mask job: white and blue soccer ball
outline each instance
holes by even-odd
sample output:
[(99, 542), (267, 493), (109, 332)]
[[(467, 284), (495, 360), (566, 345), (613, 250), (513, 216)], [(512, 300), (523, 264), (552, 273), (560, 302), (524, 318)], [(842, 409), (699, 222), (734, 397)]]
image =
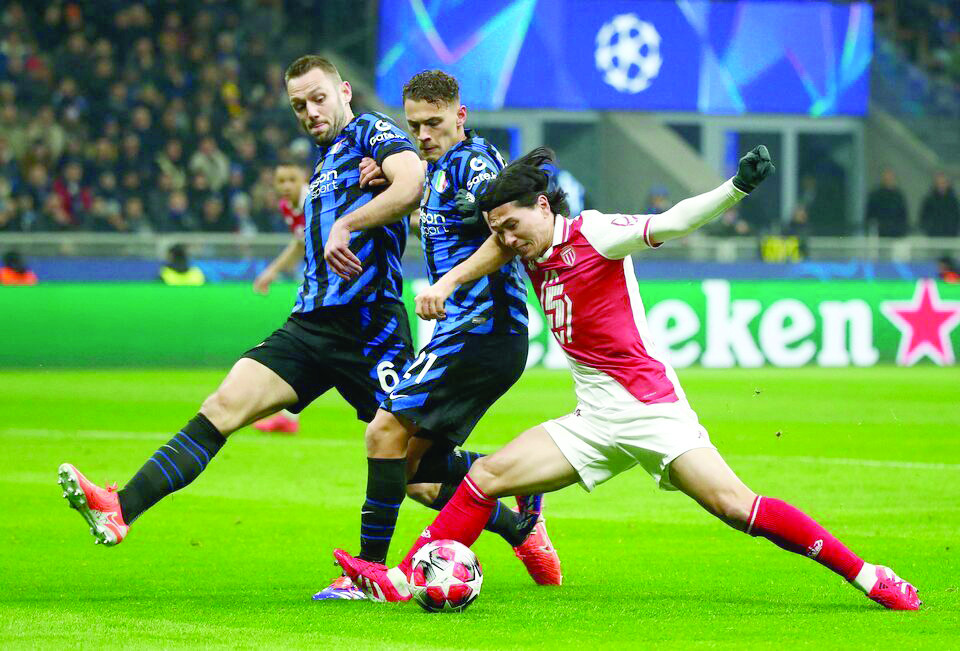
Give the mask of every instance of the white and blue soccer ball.
[(475, 554), (461, 543), (451, 540), (438, 540), (427, 544), (417, 551), (413, 558), (410, 587), (414, 600), (428, 612), (461, 612), (474, 602), (479, 595), (483, 579), (481, 565)]

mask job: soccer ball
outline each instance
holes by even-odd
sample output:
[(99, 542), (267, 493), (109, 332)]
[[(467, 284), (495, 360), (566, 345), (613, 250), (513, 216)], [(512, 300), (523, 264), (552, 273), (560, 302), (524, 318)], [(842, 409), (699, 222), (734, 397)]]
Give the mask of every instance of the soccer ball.
[(482, 583), (482, 568), (475, 554), (461, 543), (451, 540), (438, 540), (430, 543), (418, 550), (413, 558), (410, 586), (413, 597), (419, 605), (429, 612), (460, 612), (467, 608), (479, 595)]

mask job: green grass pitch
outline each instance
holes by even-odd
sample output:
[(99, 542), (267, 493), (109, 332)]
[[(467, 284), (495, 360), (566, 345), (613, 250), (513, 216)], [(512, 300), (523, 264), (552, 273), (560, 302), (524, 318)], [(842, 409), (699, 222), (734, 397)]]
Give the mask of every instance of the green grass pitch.
[[(888, 564), (918, 587), (925, 604), (920, 613), (886, 612), (819, 565), (727, 528), (680, 494), (658, 491), (643, 470), (635, 469), (587, 494), (575, 486), (547, 498), (548, 526), (564, 563), (565, 583), (561, 588), (536, 588), (503, 541), (486, 533), (474, 547), (486, 571), (483, 592), (477, 603), (461, 615), (428, 615), (412, 604), (312, 603), (309, 596), (335, 575), (330, 552), (336, 546), (356, 551), (365, 471), (361, 426), (338, 396), (328, 394), (304, 413), (302, 435), (278, 438), (247, 431), (238, 433), (197, 482), (145, 513), (119, 548), (96, 548), (81, 518), (68, 508), (55, 482), (58, 463), (72, 461), (94, 481), (126, 481), (155, 449), (190, 418), (222, 373), (207, 371), (90, 371), (0, 372), (0, 477), (4, 518), (0, 527), (0, 642), (3, 647), (198, 647), (402, 649), (610, 648), (960, 648), (960, 370), (926, 367), (911, 369), (682, 371), (681, 377), (693, 406), (732, 466), (755, 491), (788, 500), (818, 519), (867, 560)], [(574, 401), (568, 374), (532, 371), (483, 419), (466, 447), (489, 453), (524, 429), (573, 409)], [(396, 561), (434, 513), (409, 501), (402, 511), (390, 558)]]

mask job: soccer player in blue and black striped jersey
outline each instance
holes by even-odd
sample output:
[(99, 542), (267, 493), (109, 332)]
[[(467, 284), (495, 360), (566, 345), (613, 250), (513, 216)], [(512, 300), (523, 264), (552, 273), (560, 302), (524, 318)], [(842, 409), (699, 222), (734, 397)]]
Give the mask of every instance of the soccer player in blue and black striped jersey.
[[(335, 66), (322, 57), (310, 55), (295, 60), (286, 71), (285, 79), (292, 110), (317, 146), (316, 164), (305, 200), (305, 278), (291, 316), (285, 324), (238, 360), (218, 389), (204, 401), (199, 413), (153, 454), (122, 490), (102, 489), (89, 482), (70, 464), (61, 464), (59, 474), (65, 496), (89, 524), (97, 542), (114, 545), (122, 541), (134, 520), (159, 500), (196, 479), (234, 431), (283, 408), (296, 412), (333, 387), (356, 409), (359, 419), (370, 422), (389, 393), (389, 370), (401, 371), (413, 357), (408, 318), (401, 302), (402, 282), (400, 260), (406, 240), (406, 218), (419, 204), (424, 178), (422, 162), (409, 138), (388, 117), (375, 113), (352, 114), (350, 84), (342, 80)], [(399, 505), (405, 494), (405, 454), (381, 459), (369, 449), (367, 503)], [(389, 183), (385, 188), (361, 187), (359, 164), (364, 157), (375, 159)]]
[[(367, 430), (367, 438), (408, 439), (408, 495), (433, 508), (440, 510), (455, 492), (457, 484), (480, 454), (458, 449), (488, 408), (518, 380), (525, 367), (528, 349), (526, 287), (518, 262), (514, 259), (494, 273), (462, 286), (445, 303), (446, 318), (437, 324), (431, 339), (402, 373)], [(426, 183), (419, 211), (420, 236), (429, 279), (431, 284), (473, 254), (491, 234), (483, 218), (468, 199), (482, 193), (505, 165), (500, 154), (492, 144), (465, 127), (467, 108), (461, 104), (457, 80), (439, 69), (416, 74), (403, 88), (405, 118), (428, 166)], [(486, 528), (499, 534), (510, 544), (538, 584), (560, 584), (560, 562), (547, 534), (539, 509), (539, 496), (521, 499), (521, 514), (497, 503)], [(362, 529), (361, 536), (377, 536), (389, 543), (391, 529)]]

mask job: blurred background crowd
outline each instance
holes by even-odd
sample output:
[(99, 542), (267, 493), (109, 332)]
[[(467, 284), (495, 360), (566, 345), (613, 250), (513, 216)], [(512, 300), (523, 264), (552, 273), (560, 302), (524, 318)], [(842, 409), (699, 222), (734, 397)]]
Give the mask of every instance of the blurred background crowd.
[[(320, 14), (310, 0), (171, 1), (125, 2), (114, 0), (83, 2), (52, 0), (48, 2), (5, 2), (0, 17), (0, 231), (192, 232), (282, 232), (271, 180), (272, 167), (279, 159), (310, 160), (310, 143), (301, 136), (286, 101), (283, 82), (284, 66), (350, 20), (340, 2)], [(944, 95), (937, 100), (918, 102), (926, 110), (960, 111), (960, 11), (955, 1), (883, 0), (875, 4), (877, 29), (916, 67), (926, 72), (924, 91)], [(935, 236), (960, 236), (960, 210), (950, 175), (938, 172), (916, 216), (910, 216), (892, 169), (870, 191), (863, 223), (881, 236), (899, 236), (912, 232)], [(817, 234), (816, 180), (810, 179), (784, 228), (786, 233)], [(748, 235), (765, 230), (764, 226), (732, 215), (717, 224), (715, 234)], [(678, 199), (659, 189), (648, 198), (653, 209), (663, 209)], [(346, 53), (369, 68), (370, 46)], [(355, 109), (363, 110), (363, 96), (356, 98)], [(316, 22), (295, 19), (303, 15), (316, 16)]]
[(253, 2), (101, 2), (6, 2), (0, 20), (0, 231), (59, 231), (140, 232), (147, 231), (268, 232), (286, 229), (277, 213), (272, 183), (273, 166), (280, 159), (309, 160), (310, 143), (301, 137), (286, 100), (282, 74), (287, 64), (308, 49), (308, 24), (288, 19), (308, 9), (310, 3), (261, 0)]

